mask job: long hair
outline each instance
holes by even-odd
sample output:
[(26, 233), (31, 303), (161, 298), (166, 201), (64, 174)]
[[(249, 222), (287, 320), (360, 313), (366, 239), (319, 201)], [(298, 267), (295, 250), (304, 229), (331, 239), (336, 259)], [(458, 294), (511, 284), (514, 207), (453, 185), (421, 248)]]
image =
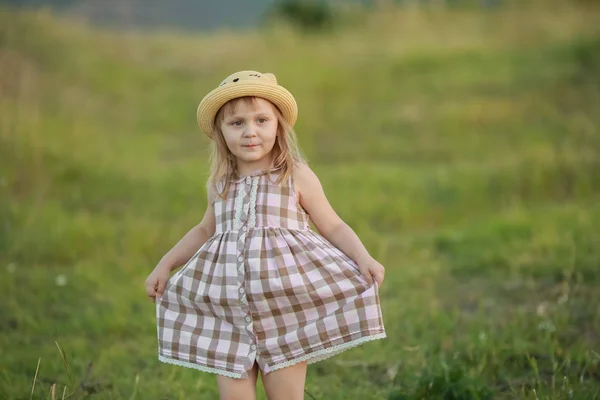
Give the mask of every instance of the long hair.
[[(231, 100), (221, 107), (215, 117), (215, 134), (211, 146), (209, 183), (221, 198), (225, 198), (230, 184), (236, 178), (237, 165), (235, 157), (228, 148), (220, 128), (225, 116), (235, 112), (236, 106), (242, 101), (249, 105), (254, 105), (258, 97), (246, 96)], [(273, 108), (278, 123), (275, 142), (271, 151), (272, 163), (272, 170), (282, 170), (275, 182), (279, 184), (291, 176), (296, 165), (306, 162), (300, 151), (294, 130), (284, 118), (278, 108), (273, 104)]]

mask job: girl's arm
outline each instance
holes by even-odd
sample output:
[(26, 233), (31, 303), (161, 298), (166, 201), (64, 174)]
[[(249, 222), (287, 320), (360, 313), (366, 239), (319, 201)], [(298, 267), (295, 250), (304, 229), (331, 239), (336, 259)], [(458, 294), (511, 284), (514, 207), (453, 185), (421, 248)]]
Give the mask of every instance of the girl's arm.
[(208, 239), (214, 235), (216, 228), (216, 222), (213, 205), (214, 195), (211, 185), (208, 185), (207, 195), (208, 199), (208, 204), (207, 209), (201, 222), (188, 231), (180, 241), (170, 250), (163, 256), (158, 264), (146, 280), (146, 290), (149, 297), (153, 298), (162, 295), (169, 277), (171, 271), (186, 263)]
[(185, 264), (197, 251), (215, 232), (214, 223), (214, 213), (207, 209), (206, 213), (201, 222), (189, 230), (177, 244), (163, 256), (158, 265), (158, 267), (163, 267), (171, 271)]
[(335, 212), (328, 201), (318, 178), (307, 165), (301, 164), (294, 171), (295, 188), (301, 205), (309, 215), (311, 220), (321, 235), (357, 263), (362, 274), (368, 282), (372, 284), (372, 276), (381, 286), (384, 276), (384, 268), (375, 260), (371, 256), (356, 234)]

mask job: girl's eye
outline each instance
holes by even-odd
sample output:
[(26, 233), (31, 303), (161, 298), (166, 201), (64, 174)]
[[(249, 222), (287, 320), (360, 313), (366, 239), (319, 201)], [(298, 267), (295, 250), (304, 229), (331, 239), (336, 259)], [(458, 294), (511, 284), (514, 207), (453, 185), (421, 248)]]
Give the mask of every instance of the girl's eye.
[(259, 118), (259, 123), (264, 123), (268, 120), (266, 118)]
[(242, 122), (240, 121), (236, 121), (232, 122), (233, 127), (234, 126), (238, 126), (238, 127), (242, 125)]

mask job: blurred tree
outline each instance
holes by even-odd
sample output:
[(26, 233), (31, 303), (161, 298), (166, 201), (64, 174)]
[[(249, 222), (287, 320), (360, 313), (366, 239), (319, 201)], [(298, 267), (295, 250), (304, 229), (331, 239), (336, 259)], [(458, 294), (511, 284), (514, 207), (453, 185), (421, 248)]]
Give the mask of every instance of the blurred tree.
[(333, 24), (334, 16), (329, 3), (325, 1), (309, 0), (281, 0), (274, 5), (266, 14), (267, 23), (274, 20), (281, 20), (289, 23), (292, 25), (305, 31), (320, 31), (331, 28)]
[(77, 0), (0, 0), (0, 5), (5, 4), (11, 6), (34, 7), (49, 6), (59, 8), (65, 8), (69, 7), (74, 4)]
[(36, 8), (37, 7), (47, 7), (83, 17), (95, 23), (121, 27), (142, 26), (146, 27), (175, 26), (183, 28), (208, 30), (226, 27), (233, 28), (249, 28), (254, 26), (258, 23), (265, 12), (276, 0), (229, 0), (209, 1), (187, 0), (51, 0), (0, 0), (0, 6)]
[[(385, 8), (405, 4), (418, 4), (443, 3), (453, 5), (483, 5), (489, 7), (502, 4), (504, 0), (251, 0), (230, 0), (208, 1), (186, 0), (41, 0), (0, 0), (0, 6), (5, 5), (13, 7), (47, 7), (81, 16), (93, 22), (124, 27), (131, 26), (143, 26), (147, 27), (168, 26), (205, 30), (225, 27), (246, 28), (252, 27), (261, 21), (261, 16), (263, 22), (282, 21), (290, 24), (305, 31), (320, 31), (331, 28), (337, 16), (333, 11), (337, 5), (343, 5), (350, 3), (361, 5), (366, 8)], [(600, 0), (576, 0), (583, 2), (600, 2)]]

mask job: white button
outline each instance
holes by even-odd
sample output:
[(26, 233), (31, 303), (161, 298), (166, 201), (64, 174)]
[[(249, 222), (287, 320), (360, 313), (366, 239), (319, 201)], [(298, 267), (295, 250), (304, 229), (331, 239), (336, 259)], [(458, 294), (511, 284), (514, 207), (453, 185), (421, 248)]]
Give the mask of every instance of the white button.
[(251, 350), (256, 350), (256, 345), (252, 344), (251, 346)]
[(240, 293), (244, 293), (244, 288), (240, 288), (239, 291)]
[(247, 322), (250, 322), (251, 321), (251, 317), (249, 316), (247, 316), (246, 319)]
[(238, 257), (238, 261), (242, 262), (243, 261), (243, 257), (239, 256), (241, 257)]
[(247, 178), (246, 176), (246, 182), (248, 185), (251, 181), (251, 179), (249, 175)]
[(241, 229), (244, 231), (248, 230), (247, 229), (247, 227), (245, 226)]

